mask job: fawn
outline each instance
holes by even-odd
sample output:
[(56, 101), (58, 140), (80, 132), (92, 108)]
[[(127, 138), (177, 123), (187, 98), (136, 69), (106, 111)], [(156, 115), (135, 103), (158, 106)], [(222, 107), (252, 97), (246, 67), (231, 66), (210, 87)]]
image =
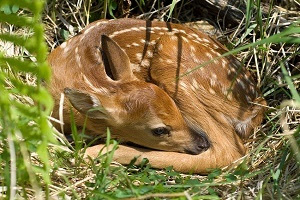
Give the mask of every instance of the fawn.
[[(89, 134), (100, 135), (105, 135), (107, 126), (111, 129), (112, 136), (122, 141), (128, 141), (154, 150), (120, 145), (114, 156), (114, 160), (127, 165), (134, 156), (140, 156), (137, 165), (143, 157), (147, 157), (153, 167), (160, 168), (172, 165), (176, 171), (204, 173), (209, 169), (225, 166), (244, 155), (246, 151), (243, 142), (262, 120), (264, 109), (258, 104), (265, 105), (265, 101), (260, 95), (249, 72), (232, 56), (224, 57), (217, 59), (185, 76), (180, 76), (203, 63), (221, 55), (227, 51), (220, 43), (199, 31), (182, 25), (163, 22), (155, 22), (132, 19), (119, 19), (117, 20), (102, 20), (92, 23), (77, 35), (59, 46), (49, 55), (48, 60), (52, 68), (53, 77), (49, 88), (55, 100), (53, 116), (58, 118), (60, 93), (64, 92), (69, 101), (75, 109), (75, 121), (78, 126), (83, 126), (86, 116), (87, 120), (86, 127)], [(65, 133), (69, 131), (70, 104), (66, 101), (63, 108), (64, 128)], [(103, 145), (99, 145), (88, 148), (86, 153), (92, 157), (96, 156)], [(59, 124), (53, 124), (58, 128)]]

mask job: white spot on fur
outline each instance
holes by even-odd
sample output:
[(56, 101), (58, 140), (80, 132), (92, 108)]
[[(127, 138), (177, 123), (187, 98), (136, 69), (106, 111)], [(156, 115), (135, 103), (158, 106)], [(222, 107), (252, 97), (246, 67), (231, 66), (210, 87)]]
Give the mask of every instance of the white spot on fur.
[(192, 45), (191, 44), (190, 48), (192, 52), (195, 52), (196, 51), (194, 46)]
[(197, 34), (193, 33), (190, 35), (193, 36), (195, 38), (199, 38), (199, 36)]
[(195, 78), (192, 79), (192, 84), (195, 89), (199, 89), (199, 86)]
[(221, 55), (221, 54), (213, 49), (210, 50), (216, 55), (216, 57), (222, 56)]
[(193, 61), (198, 64), (200, 63), (200, 60), (195, 56), (194, 58), (193, 56)]
[(195, 53), (192, 51), (191, 50), (191, 55), (190, 53), (191, 57), (196, 57)]
[(134, 42), (133, 44), (132, 42), (132, 46), (138, 47), (139, 46), (140, 46), (138, 43)]
[(99, 25), (108, 23), (108, 21), (100, 21), (96, 23), (96, 26), (100, 26)]
[(145, 67), (149, 67), (150, 65), (150, 63), (148, 59), (145, 59), (141, 62), (141, 66)]
[(203, 37), (202, 41), (207, 43), (211, 43), (210, 42), (208, 39), (204, 38)]
[(140, 31), (140, 29), (136, 27), (132, 27), (131, 30), (134, 31)]
[(162, 50), (163, 48), (163, 46), (164, 45), (160, 44), (159, 43), (158, 50)]
[(136, 56), (137, 60), (140, 61), (142, 60), (142, 53), (137, 53)]
[(226, 87), (224, 85), (222, 88), (222, 92), (226, 97), (228, 93), (228, 92)]
[(236, 69), (232, 67), (230, 69), (231, 73), (235, 74), (236, 73)]
[(172, 64), (174, 62), (170, 59), (166, 59), (166, 63), (168, 64)]
[(173, 35), (171, 36), (171, 40), (177, 41), (176, 40), (178, 39), (177, 36)]
[(155, 45), (156, 44), (156, 40), (152, 40), (150, 43), (150, 45)]
[(67, 42), (63, 42), (60, 46), (62, 49), (66, 48), (67, 44)]
[(191, 52), (191, 56), (193, 60), (196, 64), (200, 64), (201, 62), (192, 50)]
[(210, 79), (210, 84), (211, 86), (215, 86), (216, 82), (216, 80), (214, 79)]
[(217, 79), (217, 75), (214, 73), (212, 73), (212, 79), (216, 80)]
[(148, 56), (146, 57), (152, 58), (153, 56), (153, 52), (150, 50), (148, 50), (146, 54)]
[(227, 98), (230, 100), (232, 100), (233, 99), (232, 94), (232, 92), (230, 92), (227, 94)]
[(155, 45), (156, 44), (156, 40), (154, 40), (150, 41), (150, 42), (143, 39), (142, 39), (139, 41), (143, 44), (151, 45)]
[(204, 86), (200, 84), (199, 87), (200, 89), (205, 90)]
[(187, 89), (187, 85), (182, 81), (180, 81), (180, 86), (181, 86), (185, 89)]
[(135, 64), (131, 63), (130, 66), (132, 71), (134, 71), (139, 72), (141, 69), (139, 65), (137, 64)]
[(69, 41), (71, 40), (67, 41), (61, 44), (61, 48), (63, 49), (63, 54), (66, 54), (70, 49), (71, 45), (69, 45)]
[(96, 25), (93, 25), (88, 28), (84, 30), (83, 35), (85, 35), (89, 33), (90, 31), (96, 27)]
[(203, 42), (203, 41), (197, 34), (193, 33), (194, 34), (191, 34), (195, 39), (197, 42), (198, 43)]
[(78, 52), (78, 47), (76, 47), (75, 50), (75, 56), (76, 62), (81, 69), (82, 67), (81, 60), (80, 56)]
[(162, 28), (160, 27), (151, 27), (155, 30), (162, 30)]
[(217, 49), (220, 47), (214, 43), (212, 43), (214, 48)]
[(118, 35), (129, 32), (133, 31), (137, 31), (146, 30), (146, 28), (144, 27), (132, 27), (132, 28), (120, 30), (121, 31), (116, 31), (112, 33), (109, 37), (112, 38)]
[(183, 41), (185, 41), (187, 43), (190, 41), (186, 38), (187, 37), (182, 36)]
[(227, 63), (227, 61), (226, 60), (222, 58), (221, 61), (222, 65), (222, 69), (223, 67), (225, 70)]
[(205, 55), (211, 59), (213, 58), (213, 57), (210, 53), (206, 52)]
[(217, 93), (211, 88), (209, 88), (209, 93), (213, 94), (213, 95)]

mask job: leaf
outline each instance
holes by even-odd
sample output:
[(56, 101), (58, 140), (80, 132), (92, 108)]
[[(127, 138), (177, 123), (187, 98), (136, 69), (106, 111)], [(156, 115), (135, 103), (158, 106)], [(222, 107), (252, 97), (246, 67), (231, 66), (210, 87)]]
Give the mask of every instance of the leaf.
[(213, 170), (209, 175), (208, 173), (208, 179), (212, 180), (213, 179), (217, 177), (222, 173), (221, 170), (222, 169), (217, 169)]
[(172, 0), (172, 2), (170, 8), (169, 15), (168, 16), (168, 20), (170, 18), (177, 3), (178, 2), (180, 2), (176, 0)]
[(216, 191), (212, 188), (210, 187), (207, 189), (210, 195), (217, 195)]
[(146, 166), (148, 163), (149, 165), (149, 160), (147, 158), (143, 158), (140, 164), (141, 169), (142, 168)]
[(11, 14), (12, 13), (11, 9), (9, 5), (5, 5), (3, 6), (2, 6), (0, 10), (2, 11), (7, 15)]
[(113, 13), (113, 12), (117, 7), (117, 3), (115, 1), (111, 0), (108, 6), (109, 13), (112, 17), (116, 18)]
[(154, 188), (151, 186), (143, 186), (139, 188), (139, 193), (142, 194), (143, 194), (153, 191)]
[(185, 184), (186, 185), (192, 185), (190, 186), (195, 185), (201, 184), (199, 183), (201, 182), (197, 179), (190, 179), (186, 181)]
[(236, 176), (232, 174), (229, 174), (225, 176), (225, 177), (228, 182), (232, 182), (237, 180), (237, 177)]
[(24, 27), (28, 26), (26, 27), (32, 27), (34, 25), (34, 21), (33, 19), (29, 17), (19, 16), (13, 13), (12, 13), (8, 15), (4, 13), (1, 13), (0, 11), (0, 22), (5, 22), (16, 25), (17, 26)]
[(67, 40), (68, 39), (70, 34), (69, 31), (68, 31), (64, 29), (60, 29), (60, 34), (64, 40)]
[(243, 176), (249, 174), (248, 166), (247, 165), (245, 161), (243, 162), (235, 169), (234, 173), (235, 175), (239, 175)]
[(50, 168), (49, 157), (48, 152), (47, 148), (48, 150), (48, 145), (46, 141), (44, 140), (38, 147), (37, 152), (40, 158), (43, 162), (43, 163), (48, 170), (43, 172), (42, 174), (44, 181), (48, 184), (50, 184), (51, 180), (50, 182), (50, 177), (48, 173), (47, 172)]
[(19, 9), (19, 6), (17, 5), (13, 5), (11, 9), (12, 13), (16, 13)]
[(283, 63), (281, 62), (280, 61), (280, 66), (285, 79), (289, 87), (289, 91), (290, 90), (293, 97), (293, 99), (294, 99), (300, 103), (300, 96), (297, 90), (294, 85), (292, 80), (287, 71)]

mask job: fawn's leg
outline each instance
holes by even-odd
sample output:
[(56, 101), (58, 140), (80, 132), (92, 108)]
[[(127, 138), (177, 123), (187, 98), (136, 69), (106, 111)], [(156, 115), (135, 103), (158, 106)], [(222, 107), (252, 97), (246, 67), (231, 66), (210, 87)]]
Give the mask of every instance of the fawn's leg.
[[(220, 132), (217, 134), (212, 134), (210, 138), (212, 142), (212, 147), (206, 151), (198, 155), (193, 155), (181, 153), (152, 150), (141, 148), (119, 145), (119, 148), (115, 151), (113, 159), (118, 162), (122, 164), (129, 164), (134, 157), (138, 157), (138, 158), (135, 164), (139, 165), (143, 158), (147, 158), (153, 168), (165, 168), (169, 166), (173, 166), (174, 170), (187, 173), (189, 172), (200, 173), (204, 174), (209, 172), (209, 169), (220, 168), (229, 165), (234, 161), (244, 155), (245, 151), (243, 144), (241, 140), (238, 135), (234, 131), (232, 126), (231, 130), (230, 128), (224, 129), (224, 126), (220, 127), (216, 126), (211, 126), (210, 131), (216, 132), (217, 131), (223, 131), (227, 130), (227, 133)], [(86, 150), (86, 155), (95, 158), (99, 152), (105, 145), (102, 144), (90, 147)], [(113, 148), (110, 145), (109, 149)], [(105, 153), (106, 149), (105, 150), (101, 153)]]
[[(198, 155), (193, 155), (173, 152), (155, 151), (147, 149), (119, 145), (119, 148), (115, 151), (113, 159), (115, 161), (125, 165), (130, 163), (133, 158), (137, 157), (136, 165), (140, 164), (143, 158), (147, 158), (152, 167), (161, 169), (169, 166), (173, 166), (174, 170), (185, 173), (189, 173), (189, 172), (206, 174), (212, 169), (226, 166), (230, 164), (235, 160), (241, 157), (242, 155), (238, 153), (234, 155), (230, 156), (226, 155), (226, 152), (222, 153), (212, 148)], [(85, 154), (93, 158), (97, 156), (99, 152), (106, 145), (97, 145), (87, 149)]]

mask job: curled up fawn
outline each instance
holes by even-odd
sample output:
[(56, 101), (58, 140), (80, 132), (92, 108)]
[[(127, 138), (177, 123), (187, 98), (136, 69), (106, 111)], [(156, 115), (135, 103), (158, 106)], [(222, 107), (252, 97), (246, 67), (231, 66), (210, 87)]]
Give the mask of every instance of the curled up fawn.
[[(63, 105), (64, 133), (70, 132), (70, 108), (73, 107), (76, 126), (82, 127), (86, 118), (86, 132), (91, 135), (105, 137), (107, 126), (110, 130), (112, 137), (122, 142), (132, 142), (142, 147), (120, 145), (114, 155), (114, 160), (127, 165), (135, 156), (139, 156), (136, 162), (138, 165), (142, 158), (148, 158), (152, 167), (159, 168), (173, 166), (176, 171), (187, 172), (206, 173), (208, 169), (225, 166), (243, 156), (246, 152), (243, 142), (262, 121), (265, 101), (260, 95), (250, 74), (233, 56), (220, 57), (227, 50), (215, 40), (197, 30), (182, 25), (163, 22), (155, 22), (132, 19), (120, 19), (118, 20), (102, 20), (92, 23), (77, 35), (59, 46), (50, 54), (48, 60), (52, 68), (53, 77), (49, 88), (55, 100), (55, 105), (52, 116), (59, 119), (59, 109), (61, 92), (67, 97)], [(97, 145), (87, 149), (87, 156), (96, 157), (103, 145)], [(186, 75), (181, 75), (210, 60), (211, 61)], [(61, 131), (61, 126), (54, 123), (55, 127)], [(213, 60), (216, 56), (221, 58)]]

